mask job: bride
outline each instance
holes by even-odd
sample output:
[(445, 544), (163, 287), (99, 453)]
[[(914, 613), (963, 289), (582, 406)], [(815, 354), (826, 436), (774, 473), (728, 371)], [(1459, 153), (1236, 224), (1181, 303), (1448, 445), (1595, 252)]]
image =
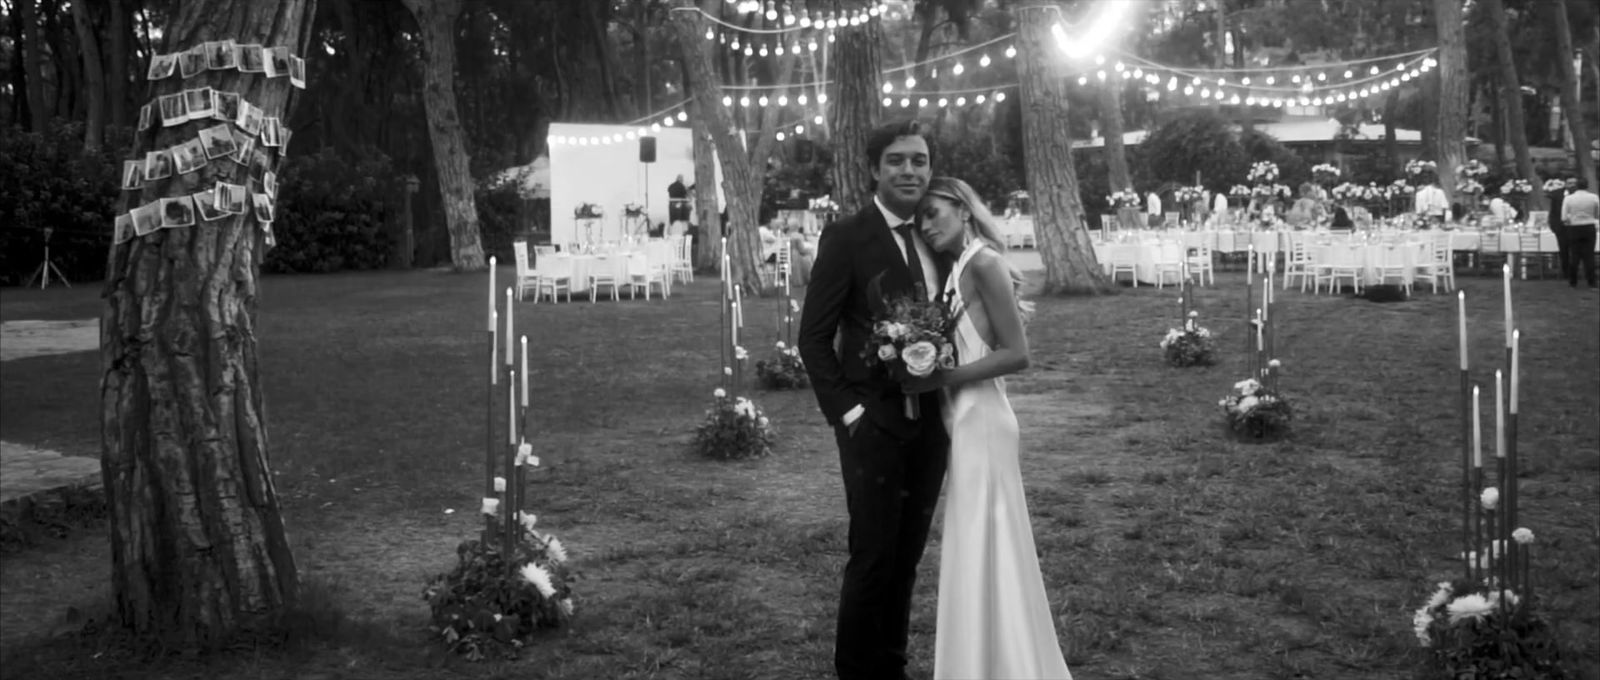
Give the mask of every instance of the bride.
[(942, 256), (955, 261), (945, 286), (959, 315), (954, 332), (958, 366), (905, 385), (907, 393), (943, 388), (948, 391), (941, 410), (951, 441), (941, 546), (934, 680), (1070, 680), (1071, 676), (1059, 647), (1035, 548), (1020, 470), (1018, 423), (1006, 395), (1004, 376), (1027, 368), (1030, 359), (1023, 325), (1033, 306), (1017, 297), (1021, 276), (1005, 259), (993, 217), (970, 186), (957, 178), (934, 177), (918, 210), (925, 242)]

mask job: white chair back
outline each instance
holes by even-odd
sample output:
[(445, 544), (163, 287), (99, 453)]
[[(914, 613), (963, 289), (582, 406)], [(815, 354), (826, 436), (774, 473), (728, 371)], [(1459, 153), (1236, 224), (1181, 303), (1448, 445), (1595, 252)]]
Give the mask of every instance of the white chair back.
[(514, 241), (513, 246), (516, 268), (518, 279), (524, 278), (534, 273), (530, 265), (526, 241)]

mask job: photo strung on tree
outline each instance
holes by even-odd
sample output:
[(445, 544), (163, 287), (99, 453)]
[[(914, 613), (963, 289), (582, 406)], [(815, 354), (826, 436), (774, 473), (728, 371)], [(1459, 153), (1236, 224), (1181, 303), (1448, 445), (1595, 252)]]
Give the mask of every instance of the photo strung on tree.
[(113, 226), (113, 243), (116, 244), (124, 243), (132, 238), (134, 234), (133, 229), (133, 219), (131, 213), (123, 213), (115, 216)]
[(208, 163), (204, 146), (198, 138), (193, 138), (171, 149), (173, 155), (175, 159), (177, 170), (180, 175), (189, 173), (199, 169)]
[(158, 101), (162, 119), (163, 127), (170, 127), (182, 124), (188, 120), (188, 112), (186, 106), (186, 95), (180, 92), (175, 94), (159, 96)]
[(154, 56), (151, 60), (149, 68), (147, 72), (147, 79), (152, 81), (164, 79), (171, 76), (175, 71), (177, 63), (177, 55), (173, 54), (160, 54)]
[(292, 54), (287, 46), (267, 47), (257, 44), (242, 45), (230, 40), (205, 42), (178, 53), (153, 55), (147, 73), (147, 81), (162, 80), (176, 73), (186, 79), (209, 70), (237, 70), (243, 73), (260, 73), (270, 78), (288, 77), (293, 87), (304, 89), (306, 81), (305, 60)]
[(279, 119), (275, 117), (269, 117), (264, 119), (261, 133), (262, 139), (262, 143), (266, 146), (275, 147), (279, 146), (281, 129)]
[(171, 177), (173, 169), (173, 159), (169, 149), (161, 149), (147, 152), (145, 163), (144, 175), (146, 182)]
[(278, 151), (280, 159), (286, 155), (289, 142), (293, 132), (288, 128), (280, 125), (280, 137)]
[(271, 198), (276, 199), (278, 186), (275, 172), (268, 171), (263, 174), (262, 179), (262, 185), (264, 193)]
[(239, 45), (237, 49), (238, 53), (237, 61), (239, 71), (247, 73), (265, 73), (263, 46), (258, 44), (249, 45)]
[(180, 228), (193, 226), (195, 221), (194, 207), (192, 199), (188, 196), (173, 198), (160, 198), (161, 224), (162, 228)]
[(215, 112), (212, 118), (219, 121), (232, 122), (238, 119), (242, 97), (238, 93), (234, 92), (213, 91), (214, 106)]
[(199, 130), (199, 136), (205, 150), (205, 154), (208, 159), (214, 159), (225, 156), (230, 158), (238, 149), (237, 143), (232, 133), (232, 126), (226, 123), (217, 125)]
[(274, 220), (274, 208), (270, 197), (263, 193), (251, 194), (251, 201), (257, 221), (268, 224)]
[(152, 202), (134, 209), (131, 214), (136, 236), (143, 236), (153, 233), (161, 228), (162, 220), (160, 202)]
[(247, 101), (241, 101), (239, 117), (236, 124), (246, 132), (253, 137), (260, 134), (263, 122), (263, 111)]
[(301, 89), (305, 89), (305, 60), (299, 57), (291, 57), (289, 61), (289, 78), (292, 86)]
[(178, 54), (179, 71), (182, 78), (187, 79), (206, 70), (206, 58), (203, 45), (198, 45)]
[(251, 158), (251, 163), (249, 167), (249, 175), (253, 178), (259, 178), (263, 177), (265, 172), (269, 171), (271, 167), (269, 154), (264, 150), (258, 147), (255, 151)]
[(234, 162), (240, 165), (247, 165), (255, 150), (256, 138), (236, 127), (231, 127), (230, 132), (236, 143), (236, 150), (229, 156)]
[(145, 162), (129, 160), (131, 161), (124, 161), (124, 169), (122, 175), (122, 190), (135, 190), (139, 189), (143, 186), (144, 178), (144, 168)]
[(215, 189), (215, 207), (223, 213), (233, 215), (241, 215), (245, 213), (248, 195), (247, 186), (222, 182), (217, 182)]
[(213, 90), (209, 87), (184, 91), (188, 120), (204, 120), (212, 118), (215, 113), (215, 102), (212, 94)]
[(207, 68), (211, 70), (237, 69), (239, 63), (236, 48), (236, 44), (232, 39), (221, 41), (204, 43), (204, 50), (207, 56)]
[(202, 221), (216, 221), (229, 215), (217, 205), (217, 192), (211, 188), (191, 195)]
[(266, 64), (266, 73), (269, 78), (276, 77), (284, 77), (290, 75), (290, 57), (289, 48), (285, 46), (269, 48)]
[(140, 112), (137, 130), (142, 132), (150, 128), (152, 121), (152, 116), (151, 105), (147, 103), (140, 108)]

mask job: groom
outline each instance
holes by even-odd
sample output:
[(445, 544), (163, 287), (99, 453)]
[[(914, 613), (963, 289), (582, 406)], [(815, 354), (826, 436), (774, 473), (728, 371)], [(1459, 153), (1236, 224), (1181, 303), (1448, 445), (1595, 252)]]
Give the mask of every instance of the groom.
[(867, 154), (875, 184), (874, 200), (854, 215), (827, 226), (821, 235), (806, 295), (797, 343), (822, 411), (836, 435), (849, 517), (849, 558), (844, 572), (836, 634), (835, 667), (840, 680), (902, 680), (905, 676), (907, 636), (913, 586), (948, 463), (949, 439), (942, 422), (937, 391), (920, 394), (921, 418), (909, 419), (901, 387), (882, 370), (869, 367), (862, 355), (871, 334), (872, 312), (879, 301), (869, 299), (869, 282), (880, 276), (881, 294), (889, 298), (913, 294), (914, 282), (937, 294), (944, 284), (933, 253), (916, 232), (915, 211), (931, 176), (931, 149), (917, 122), (905, 121), (876, 128), (867, 139)]

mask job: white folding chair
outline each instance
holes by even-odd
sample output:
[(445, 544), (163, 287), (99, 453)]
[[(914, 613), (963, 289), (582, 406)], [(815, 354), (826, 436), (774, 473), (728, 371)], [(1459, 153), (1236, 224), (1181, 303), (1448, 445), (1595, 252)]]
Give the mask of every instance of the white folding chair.
[(662, 267), (652, 266), (647, 256), (641, 252), (629, 255), (620, 256), (625, 258), (625, 265), (627, 273), (627, 285), (630, 291), (630, 299), (636, 299), (638, 290), (642, 287), (645, 292), (646, 300), (650, 300), (650, 288), (652, 284), (659, 286), (664, 299), (668, 297), (668, 276), (666, 270)]
[(571, 302), (571, 290), (573, 263), (571, 256), (551, 255), (537, 259), (535, 273), (535, 294), (534, 301), (536, 305), (541, 297), (547, 294), (553, 304), (558, 301), (558, 294), (564, 291), (568, 302)]
[[(1194, 253), (1186, 256), (1185, 262), (1189, 271), (1194, 274), (1201, 285), (1215, 285), (1214, 272), (1214, 257), (1212, 249), (1207, 245), (1203, 244), (1194, 249)], [(1206, 282), (1209, 276), (1209, 284)]]
[(587, 283), (591, 296), (591, 304), (597, 300), (599, 286), (609, 286), (612, 300), (619, 300), (618, 288), (622, 285), (623, 278), (626, 274), (626, 258), (615, 255), (600, 255), (596, 259), (591, 268)]
[(674, 257), (669, 269), (672, 278), (679, 280), (685, 283), (692, 282), (694, 278), (692, 262), (692, 242), (688, 234), (681, 234), (673, 237), (674, 241), (673, 245)]
[(513, 245), (516, 273), (514, 285), (516, 299), (520, 301), (524, 299), (524, 291), (537, 288), (537, 273), (530, 264), (526, 241), (515, 241)]
[(1404, 288), (1408, 296), (1412, 291), (1412, 280), (1413, 260), (1409, 257), (1414, 251), (1408, 252), (1408, 246), (1397, 243), (1388, 243), (1370, 247), (1371, 259), (1370, 267), (1379, 284), (1387, 284), (1392, 279), (1398, 279), (1397, 283)]
[(1303, 294), (1306, 283), (1312, 279), (1314, 275), (1312, 262), (1306, 249), (1305, 236), (1300, 234), (1292, 234), (1289, 236), (1290, 242), (1290, 249), (1286, 255), (1285, 268), (1283, 274), (1283, 287), (1286, 291), (1292, 279), (1297, 278), (1301, 281), (1299, 289)]

